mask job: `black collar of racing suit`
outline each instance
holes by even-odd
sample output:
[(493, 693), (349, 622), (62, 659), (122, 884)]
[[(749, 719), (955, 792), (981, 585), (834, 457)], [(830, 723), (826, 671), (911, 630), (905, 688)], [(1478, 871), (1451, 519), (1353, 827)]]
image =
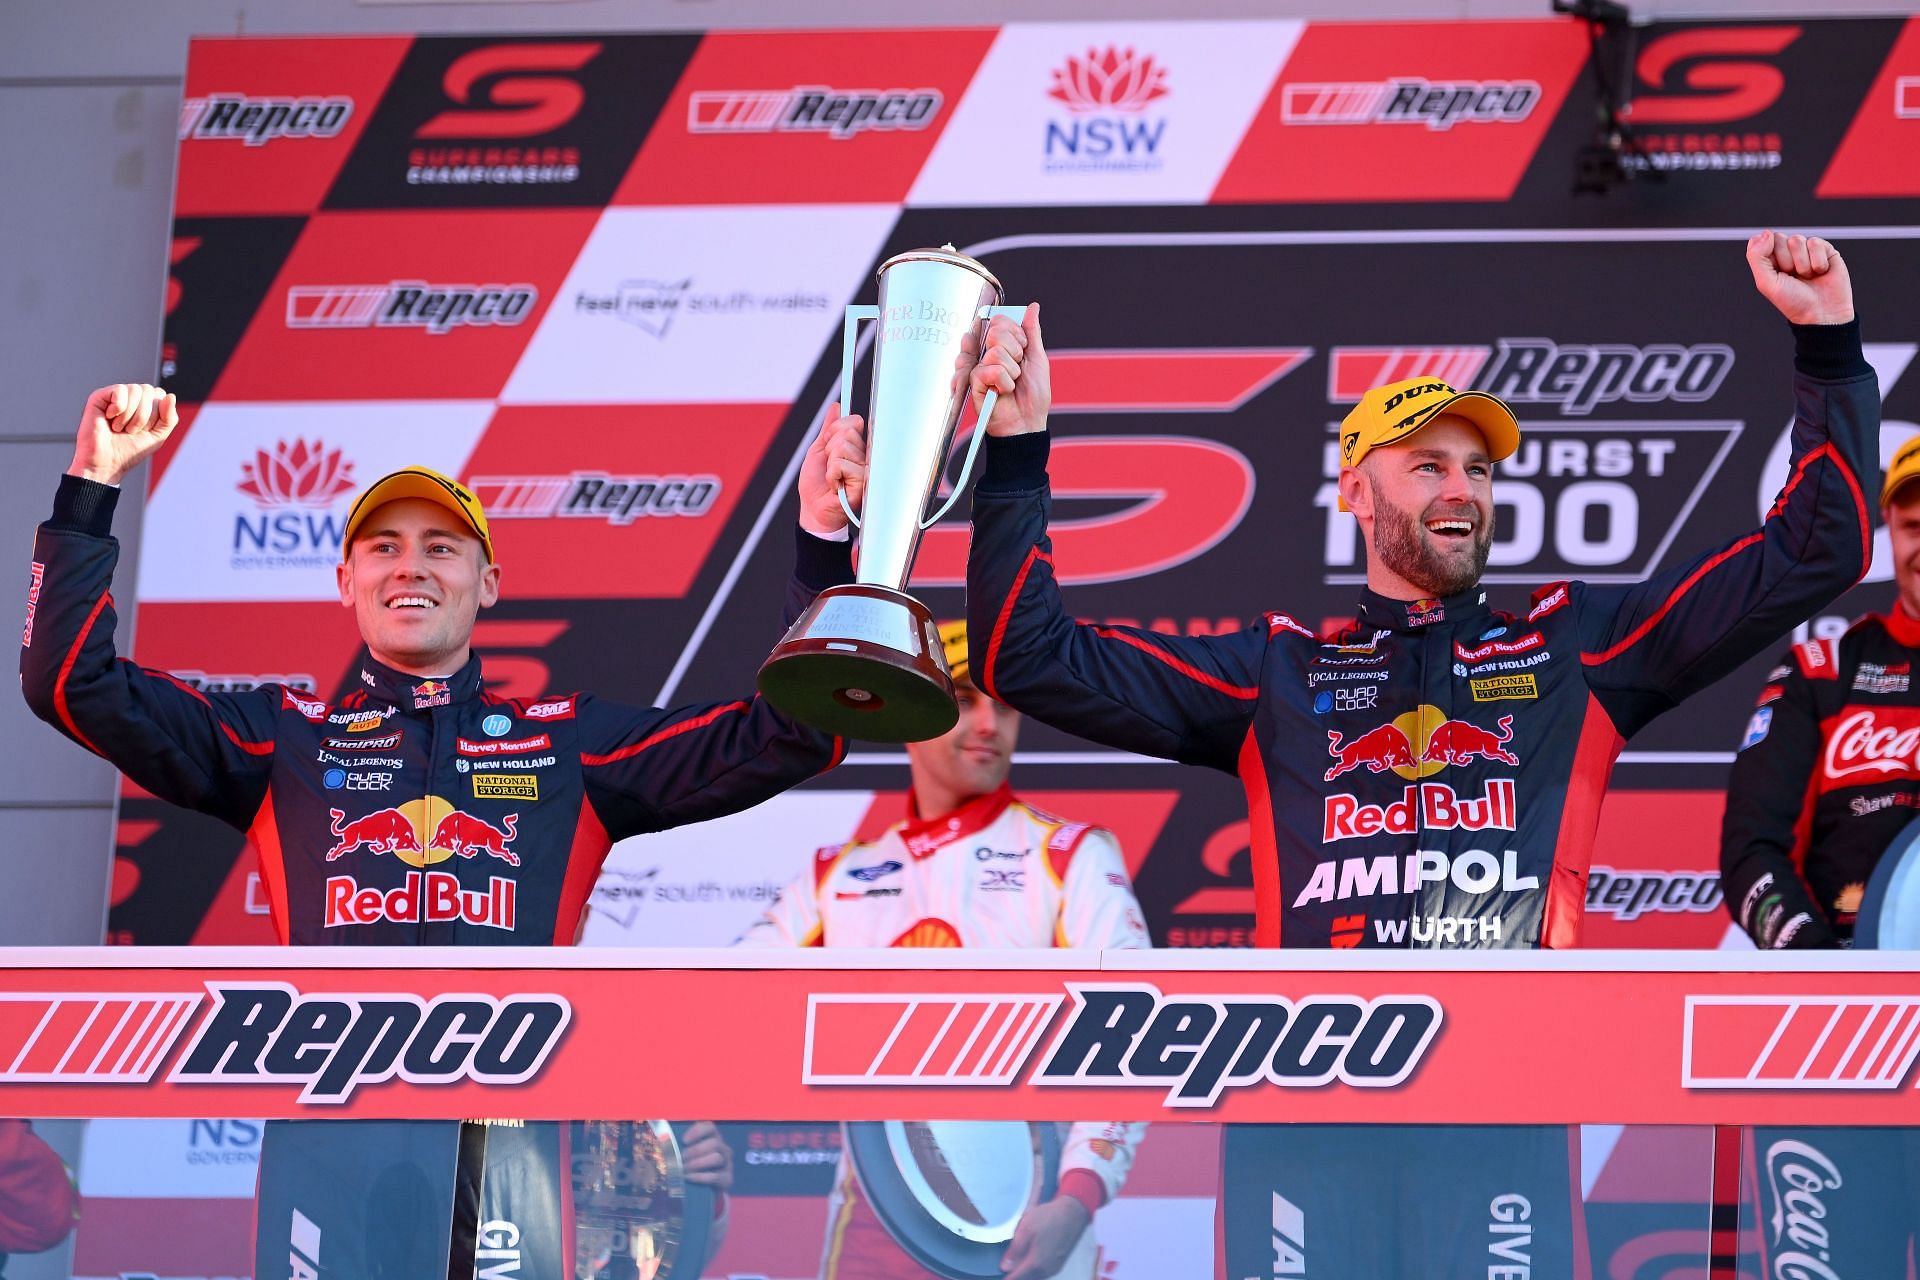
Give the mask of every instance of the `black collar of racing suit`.
[(1492, 618), (1484, 587), (1477, 584), (1464, 592), (1438, 599), (1424, 597), (1409, 601), (1395, 600), (1363, 587), (1357, 619), (1359, 630), (1411, 631), (1441, 623), (1456, 625)]
[(425, 710), (434, 706), (458, 704), (477, 697), (481, 689), (481, 665), (477, 654), (472, 654), (460, 671), (443, 679), (418, 677), (398, 671), (375, 660), (363, 645), (358, 662), (358, 683), (360, 691), (407, 711)]

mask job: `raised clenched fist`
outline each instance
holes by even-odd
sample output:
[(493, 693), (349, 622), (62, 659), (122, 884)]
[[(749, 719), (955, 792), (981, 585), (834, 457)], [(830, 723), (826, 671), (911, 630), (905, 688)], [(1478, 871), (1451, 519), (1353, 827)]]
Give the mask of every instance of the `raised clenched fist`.
[(127, 472), (162, 445), (179, 422), (175, 397), (150, 384), (116, 384), (99, 388), (91, 394), (80, 419), (73, 462), (67, 473), (103, 483), (118, 484)]
[(1839, 252), (1827, 240), (1795, 234), (1789, 235), (1767, 230), (1758, 233), (1747, 242), (1746, 255), (1757, 288), (1789, 321), (1799, 324), (1841, 324), (1852, 320), (1855, 314), (1849, 272)]

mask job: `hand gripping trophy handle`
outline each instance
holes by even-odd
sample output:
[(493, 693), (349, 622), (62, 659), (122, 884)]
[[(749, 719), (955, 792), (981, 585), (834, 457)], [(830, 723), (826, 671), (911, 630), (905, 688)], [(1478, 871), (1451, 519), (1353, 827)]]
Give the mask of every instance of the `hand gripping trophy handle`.
[(878, 305), (849, 307), (843, 331), (842, 408), (850, 408), (859, 322), (875, 321), (871, 402), (868, 414), (868, 474), (862, 512), (852, 512), (842, 487), (838, 498), (861, 536), (857, 582), (823, 591), (761, 666), (758, 687), (774, 706), (795, 718), (844, 737), (886, 742), (916, 741), (944, 734), (958, 719), (952, 684), (931, 611), (905, 591), (921, 534), (946, 514), (966, 487), (997, 396), (987, 392), (959, 480), (947, 501), (930, 517), (923, 516), (940, 482), (985, 338), (987, 321), (1000, 314), (1018, 318), (1023, 309), (1003, 307), (1001, 285), (983, 265), (949, 247), (900, 253), (879, 267)]

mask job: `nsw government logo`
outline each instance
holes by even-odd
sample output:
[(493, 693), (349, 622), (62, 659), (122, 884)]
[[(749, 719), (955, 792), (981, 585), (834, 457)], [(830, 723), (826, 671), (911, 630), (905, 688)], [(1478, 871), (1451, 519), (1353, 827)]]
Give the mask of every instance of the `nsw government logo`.
[(1084, 55), (1071, 55), (1053, 71), (1053, 82), (1046, 95), (1064, 105), (1066, 114), (1050, 117), (1045, 124), (1043, 166), (1047, 173), (1154, 173), (1165, 166), (1160, 151), (1168, 125), (1168, 115), (1153, 108), (1171, 93), (1167, 69), (1149, 53), (1112, 45), (1103, 50), (1088, 49)]
[(235, 487), (254, 501), (256, 511), (235, 513), (231, 544), (231, 564), (234, 569), (306, 569), (329, 566), (339, 559), (344, 528), (344, 513), (334, 509), (338, 502), (357, 488), (352, 461), (319, 440), (307, 440), (279, 441), (271, 451), (259, 449), (252, 460), (241, 463), (242, 478)]

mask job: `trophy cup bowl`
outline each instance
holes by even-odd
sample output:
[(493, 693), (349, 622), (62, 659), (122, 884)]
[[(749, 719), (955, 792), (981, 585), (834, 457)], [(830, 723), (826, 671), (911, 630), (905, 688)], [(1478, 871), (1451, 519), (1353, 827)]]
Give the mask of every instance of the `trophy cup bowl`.
[(868, 473), (862, 512), (847, 512), (860, 533), (857, 581), (821, 592), (760, 668), (757, 687), (773, 706), (794, 718), (840, 736), (880, 742), (909, 742), (940, 736), (958, 721), (953, 687), (931, 610), (905, 591), (921, 533), (942, 517), (964, 490), (995, 398), (987, 394), (959, 481), (947, 503), (927, 519), (922, 517), (939, 484), (991, 317), (1020, 311), (1001, 307), (1001, 284), (982, 264), (948, 247), (896, 254), (878, 268), (878, 305), (849, 307), (843, 331), (842, 410), (849, 410), (857, 324), (862, 318), (876, 321), (868, 432)]

